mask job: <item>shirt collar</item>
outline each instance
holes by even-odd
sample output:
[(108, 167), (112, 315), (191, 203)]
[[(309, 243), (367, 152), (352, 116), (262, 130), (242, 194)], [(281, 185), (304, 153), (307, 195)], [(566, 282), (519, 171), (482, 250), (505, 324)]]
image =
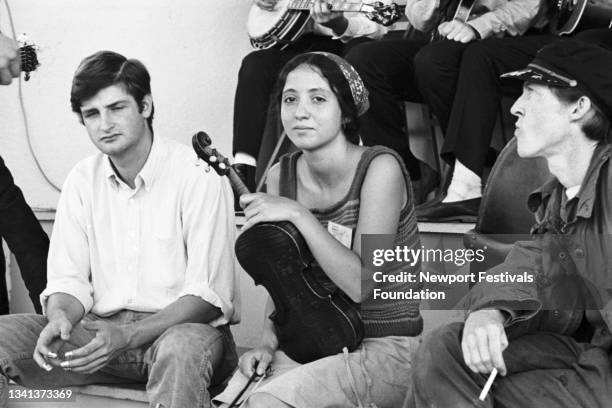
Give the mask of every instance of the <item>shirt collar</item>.
[(162, 139), (158, 136), (153, 136), (153, 143), (147, 160), (138, 175), (143, 181), (146, 191), (150, 191), (150, 189), (158, 175), (160, 167), (160, 163), (162, 162), (164, 143)]
[[(136, 179), (140, 178), (146, 191), (149, 191), (159, 173), (160, 164), (163, 160), (163, 153), (165, 145), (163, 139), (158, 136), (153, 136), (153, 140), (150, 152), (144, 165), (136, 177)], [(109, 156), (105, 156), (105, 160), (103, 162), (105, 177), (109, 179), (117, 185), (122, 182), (111, 161)], [(138, 187), (138, 182), (136, 184)]]
[[(578, 200), (576, 217), (590, 218), (592, 214), (595, 199), (597, 182), (600, 174), (600, 169), (609, 159), (612, 154), (612, 145), (603, 143), (600, 143), (595, 149), (585, 176), (585, 178), (578, 193), (574, 198)], [(534, 213), (543, 205), (554, 191), (558, 188), (563, 188), (556, 178), (552, 178), (539, 188), (529, 195), (528, 202), (529, 210)]]

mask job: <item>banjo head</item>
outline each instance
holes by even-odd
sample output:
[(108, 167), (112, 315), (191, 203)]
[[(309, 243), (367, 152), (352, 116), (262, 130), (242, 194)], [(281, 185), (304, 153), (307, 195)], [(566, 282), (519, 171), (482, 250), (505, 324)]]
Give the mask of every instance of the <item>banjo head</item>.
[(272, 11), (263, 10), (255, 4), (252, 5), (248, 15), (246, 27), (249, 37), (253, 39), (257, 39), (266, 35), (270, 30), (274, 28), (288, 10), (288, 5), (290, 0), (279, 0), (275, 7)]

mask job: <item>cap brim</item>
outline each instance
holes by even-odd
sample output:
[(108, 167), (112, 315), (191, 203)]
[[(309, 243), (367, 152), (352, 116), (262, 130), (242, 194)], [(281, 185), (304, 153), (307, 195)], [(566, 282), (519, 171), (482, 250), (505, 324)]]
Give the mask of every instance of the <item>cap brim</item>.
[(561, 87), (568, 87), (575, 86), (568, 82), (532, 67), (527, 67), (527, 68), (520, 70), (509, 72), (501, 75), (500, 78), (505, 79), (515, 79), (525, 81), (547, 84), (547, 85)]

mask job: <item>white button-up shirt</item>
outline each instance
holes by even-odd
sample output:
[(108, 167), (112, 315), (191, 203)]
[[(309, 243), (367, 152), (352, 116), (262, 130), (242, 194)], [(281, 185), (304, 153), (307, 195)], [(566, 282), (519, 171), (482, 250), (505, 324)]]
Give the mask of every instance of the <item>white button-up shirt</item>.
[(99, 153), (78, 163), (69, 174), (64, 184), (58, 205), (48, 257), (48, 286), (41, 296), (43, 309), (50, 294), (61, 292), (72, 295), (80, 301), (86, 310), (102, 316), (110, 315), (124, 309), (147, 312), (157, 312), (184, 295), (195, 295), (221, 309), (222, 315), (210, 324), (217, 325), (239, 321), (238, 279), (234, 269), (233, 247), (235, 232), (232, 193), (228, 182), (213, 171), (206, 173), (203, 166), (196, 166), (197, 156), (187, 146), (155, 136), (148, 159), (135, 180), (135, 189), (131, 188), (119, 178), (106, 155)]

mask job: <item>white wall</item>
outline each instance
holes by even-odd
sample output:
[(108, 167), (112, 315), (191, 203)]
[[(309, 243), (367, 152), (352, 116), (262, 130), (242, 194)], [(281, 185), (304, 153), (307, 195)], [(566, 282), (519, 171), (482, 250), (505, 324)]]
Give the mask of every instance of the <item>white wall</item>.
[[(156, 111), (154, 125), (156, 133), (188, 143), (193, 132), (205, 129), (223, 152), (230, 153), (234, 90), (241, 59), (250, 49), (244, 26), (250, 0), (179, 0), (9, 0), (17, 33), (25, 33), (39, 45), (41, 66), (29, 82), (23, 83), (23, 96), (29, 119), (30, 134), (34, 152), (45, 172), (54, 183), (61, 185), (70, 168), (80, 159), (95, 151), (84, 129), (70, 110), (69, 93), (72, 76), (81, 59), (99, 49), (110, 49), (141, 60), (150, 71)], [(23, 121), (18, 106), (18, 87), (16, 83), (8, 87), (0, 87), (0, 154), (6, 161), (32, 207), (54, 208), (59, 195), (45, 181), (36, 166), (27, 144)], [(0, 0), (0, 31), (10, 34), (10, 27), (4, 3)]]

